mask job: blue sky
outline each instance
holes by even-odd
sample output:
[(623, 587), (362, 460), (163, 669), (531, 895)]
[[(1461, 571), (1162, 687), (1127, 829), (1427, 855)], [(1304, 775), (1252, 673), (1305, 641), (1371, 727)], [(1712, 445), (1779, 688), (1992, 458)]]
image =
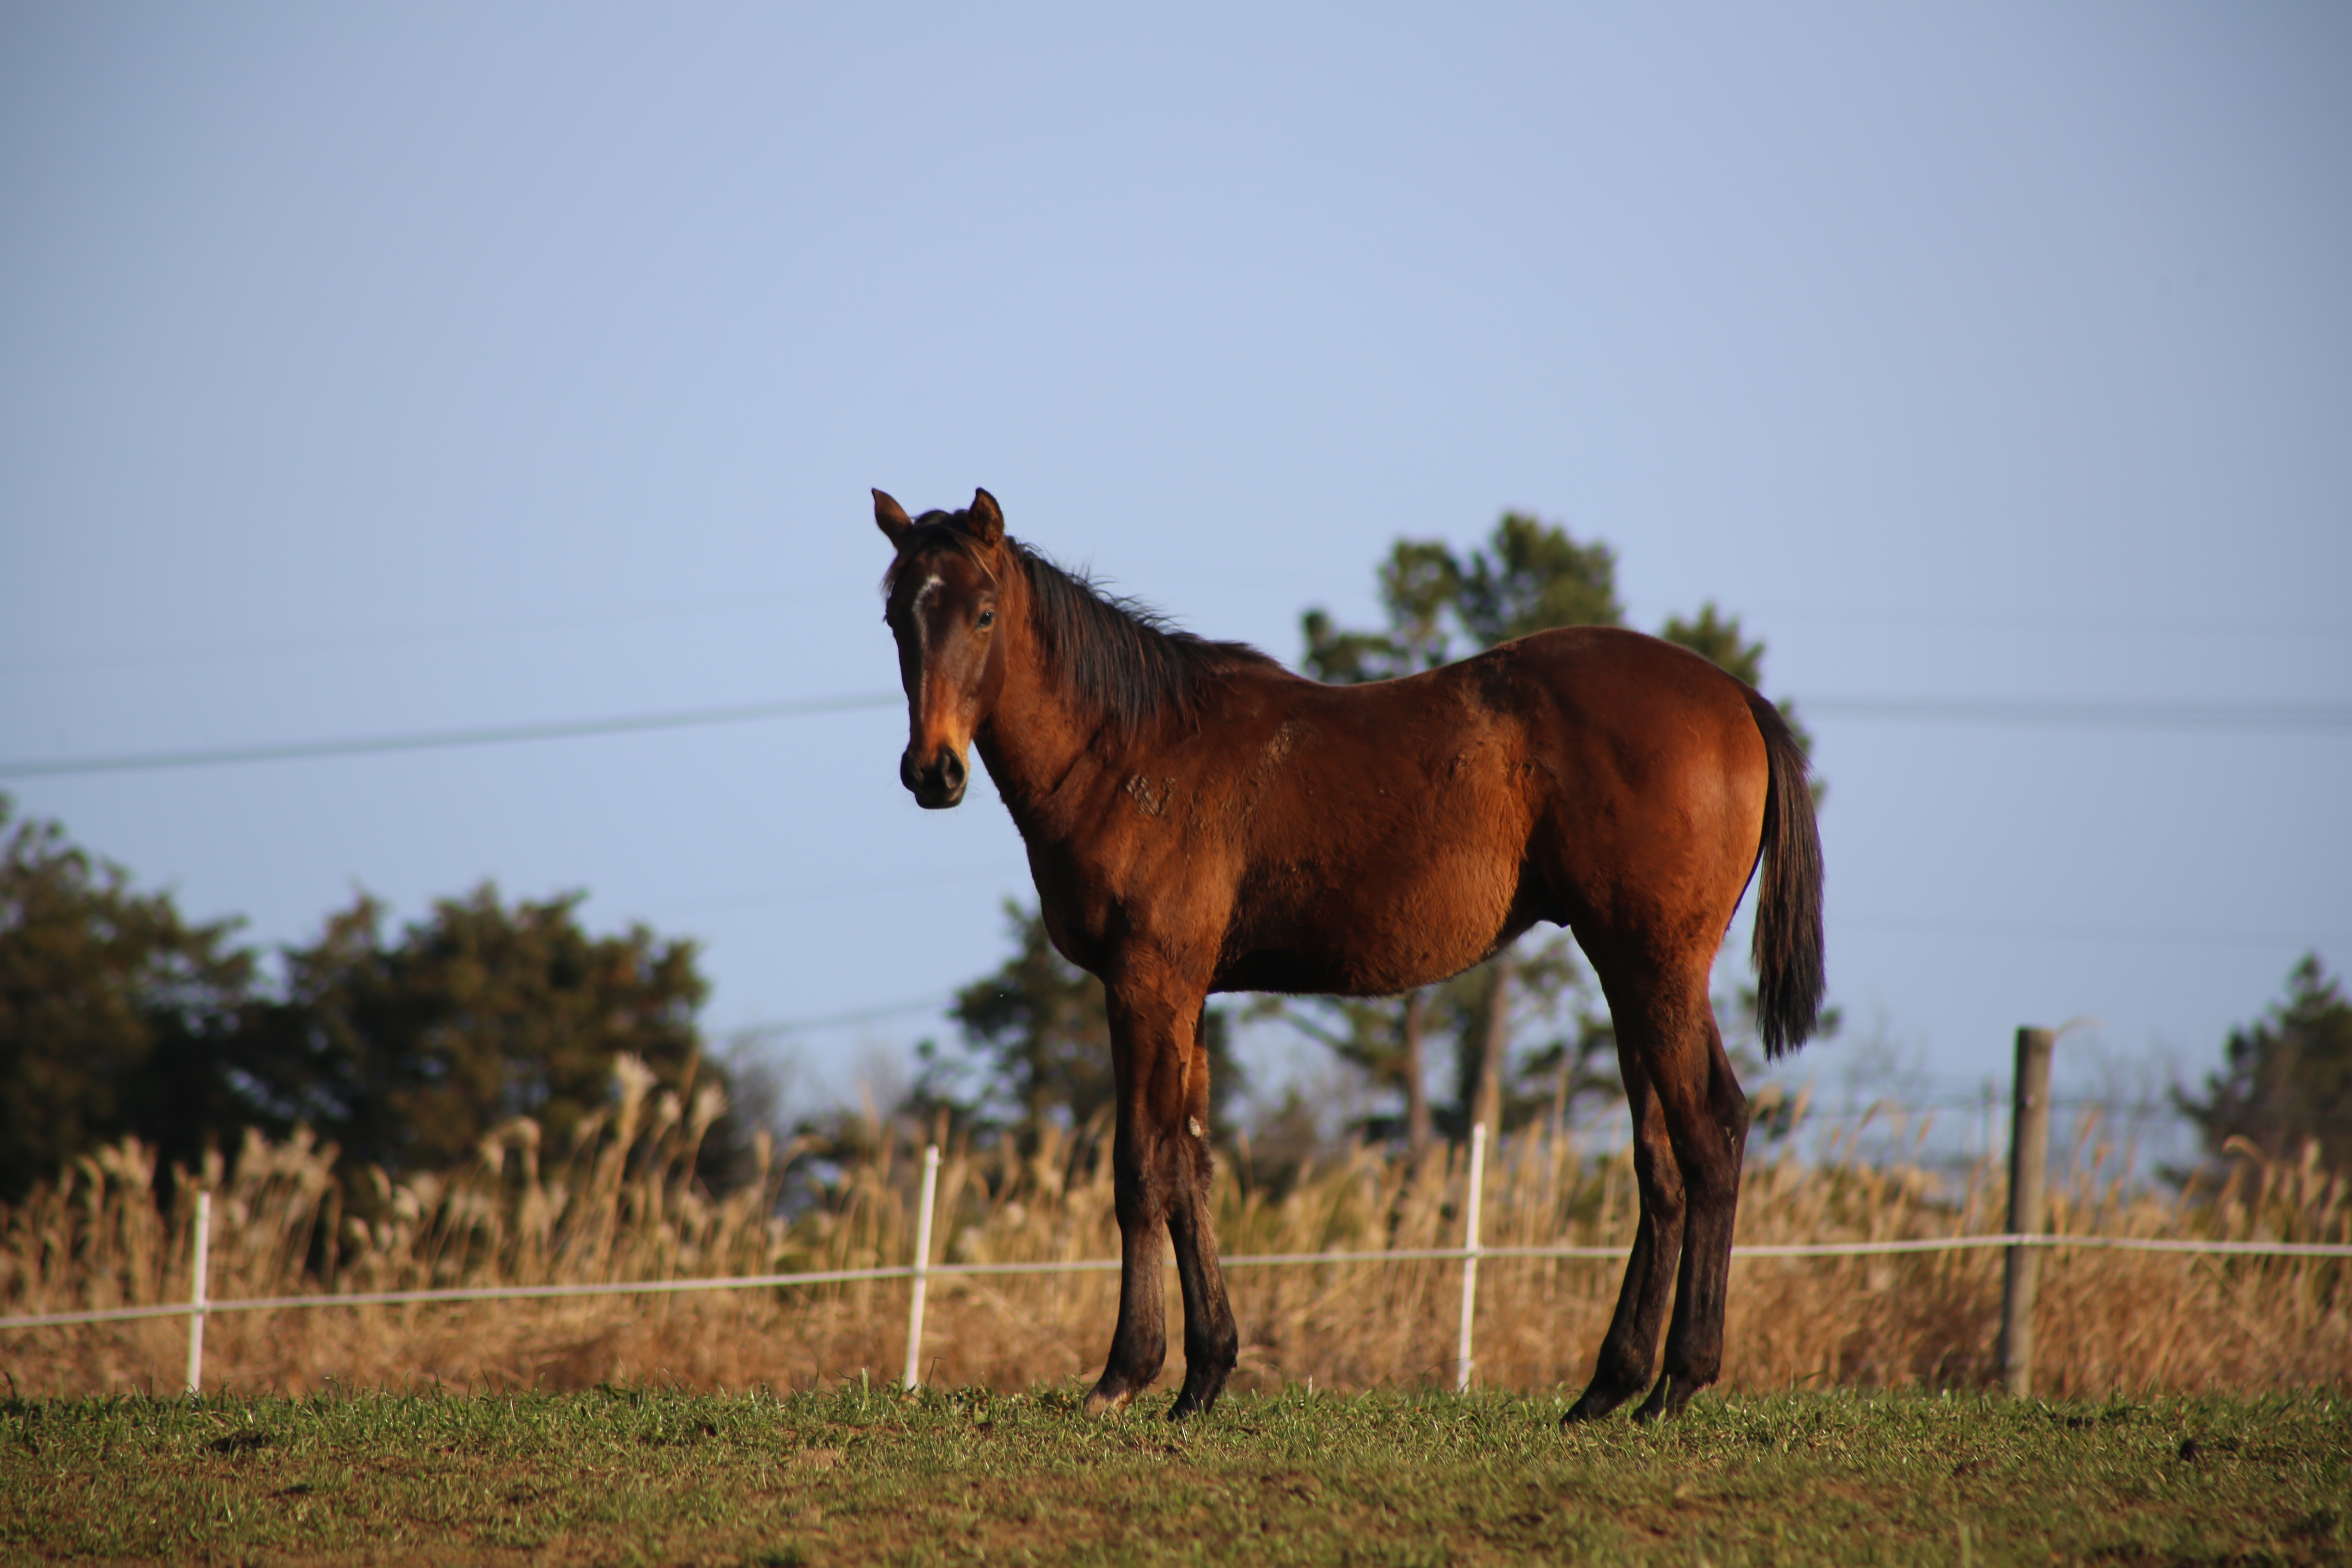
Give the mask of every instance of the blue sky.
[[(16, 6), (0, 16), (0, 763), (551, 721), (892, 690), (867, 486), (921, 508), (993, 490), (1016, 533), (1214, 634), (1296, 658), (1303, 607), (1370, 618), (1372, 562), (1401, 533), (1474, 541), (1507, 506), (1612, 542), (1636, 625), (1715, 599), (1768, 641), (1767, 686), (1809, 712), (1826, 778), (1832, 979), (1854, 1026), (1956, 1083), (2002, 1069), (2014, 1025), (2094, 1015), (2096, 1050), (2201, 1068), (2306, 949), (2352, 954), (2352, 17), (2336, 6), (1189, 8), (1179, 17), (1082, 8)], [(715, 1029), (779, 1023), (820, 1070), (938, 1029), (921, 1007), (1002, 956), (1001, 900), (1026, 889), (1017, 837), (984, 789), (957, 813), (920, 814), (894, 782), (903, 718), (871, 710), (592, 739), (145, 772), (0, 775), (0, 787), (202, 914), (245, 913), (257, 941), (299, 941), (361, 887), (410, 915), (488, 877), (516, 896), (586, 889), (586, 916), (704, 940)], [(2099, 724), (1874, 717), (1863, 700), (2087, 703)], [(1849, 1038), (1800, 1058), (1827, 1075), (1861, 1048)]]

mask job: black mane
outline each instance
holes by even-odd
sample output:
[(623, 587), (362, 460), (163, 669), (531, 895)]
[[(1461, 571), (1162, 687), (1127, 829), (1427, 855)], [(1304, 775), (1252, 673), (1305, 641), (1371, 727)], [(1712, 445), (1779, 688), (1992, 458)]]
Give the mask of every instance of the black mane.
[(1275, 666), (1275, 661), (1247, 644), (1208, 640), (1171, 627), (1160, 613), (1131, 599), (1106, 593), (1084, 576), (1066, 571), (1025, 543), (1007, 539), (1027, 576), (1033, 626), (1044, 656), (1079, 700), (1124, 736), (1130, 737), (1164, 714), (1189, 723), (1203, 693), (1240, 666)]
[[(1028, 582), (1032, 627), (1045, 662), (1082, 705), (1126, 740), (1165, 715), (1191, 723), (1202, 694), (1239, 667), (1281, 668), (1276, 661), (1247, 644), (1210, 640), (1171, 627), (1162, 614), (1131, 598), (1107, 593), (1082, 574), (1069, 572), (1027, 544), (1008, 536), (1003, 541)], [(884, 577), (885, 593), (909, 559), (926, 550), (945, 546), (979, 563), (980, 551), (963, 524), (967, 513), (933, 510), (912, 520), (916, 531)]]

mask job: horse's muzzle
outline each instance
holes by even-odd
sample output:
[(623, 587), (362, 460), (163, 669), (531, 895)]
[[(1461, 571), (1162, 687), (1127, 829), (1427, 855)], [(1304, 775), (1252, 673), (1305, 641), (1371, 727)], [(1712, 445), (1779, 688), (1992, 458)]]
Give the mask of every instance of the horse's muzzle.
[(902, 784), (916, 798), (918, 804), (927, 809), (943, 809), (958, 805), (964, 795), (967, 780), (967, 765), (951, 747), (942, 745), (928, 761), (920, 760), (911, 746), (902, 756), (899, 773)]

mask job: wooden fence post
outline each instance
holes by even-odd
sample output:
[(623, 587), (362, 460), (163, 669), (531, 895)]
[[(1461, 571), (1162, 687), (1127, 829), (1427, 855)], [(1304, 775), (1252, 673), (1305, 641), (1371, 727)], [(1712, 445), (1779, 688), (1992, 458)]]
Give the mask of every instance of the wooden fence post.
[[(2014, 1236), (2038, 1235), (2042, 1229), (2050, 1108), (2049, 1085), (2054, 1035), (2051, 1029), (2026, 1026), (2017, 1030), (2010, 1170), (2008, 1231)], [(2005, 1249), (2003, 1300), (1999, 1354), (2003, 1383), (2010, 1393), (2022, 1397), (2032, 1390), (2033, 1314), (2042, 1248), (2013, 1244)]]

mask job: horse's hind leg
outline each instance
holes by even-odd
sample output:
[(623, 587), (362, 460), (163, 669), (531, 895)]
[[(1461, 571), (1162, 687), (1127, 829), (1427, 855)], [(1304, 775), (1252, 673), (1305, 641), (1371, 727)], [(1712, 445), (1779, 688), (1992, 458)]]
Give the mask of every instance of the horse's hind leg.
[(1209, 1070), (1202, 1016), (1195, 1024), (1191, 1041), (1192, 1068), (1187, 1076), (1185, 1118), (1181, 1132), (1162, 1144), (1170, 1158), (1170, 1199), (1168, 1216), (1185, 1312), (1185, 1381), (1170, 1415), (1174, 1420), (1212, 1407), (1237, 1361), (1238, 1332), (1226, 1294), (1219, 1261), (1211, 1204), (1213, 1161), (1208, 1140)]
[(1635, 1415), (1642, 1420), (1678, 1412), (1696, 1392), (1717, 1380), (1722, 1360), (1730, 1258), (1748, 1114), (1701, 985), (1695, 1028), (1687, 1022), (1675, 1034), (1683, 1047), (1671, 1053), (1652, 1078), (1687, 1192), (1688, 1211), (1674, 1309), (1658, 1383)]
[(1637, 1230), (1612, 1320), (1601, 1343), (1592, 1381), (1563, 1419), (1563, 1425), (1600, 1418), (1639, 1394), (1648, 1385), (1677, 1258), (1684, 1252), (1685, 1197), (1683, 1184), (1662, 1106), (1653, 1088), (1633, 1031), (1621, 1027), (1617, 1037), (1620, 1062), (1633, 1122), (1634, 1171), (1639, 1196)]

